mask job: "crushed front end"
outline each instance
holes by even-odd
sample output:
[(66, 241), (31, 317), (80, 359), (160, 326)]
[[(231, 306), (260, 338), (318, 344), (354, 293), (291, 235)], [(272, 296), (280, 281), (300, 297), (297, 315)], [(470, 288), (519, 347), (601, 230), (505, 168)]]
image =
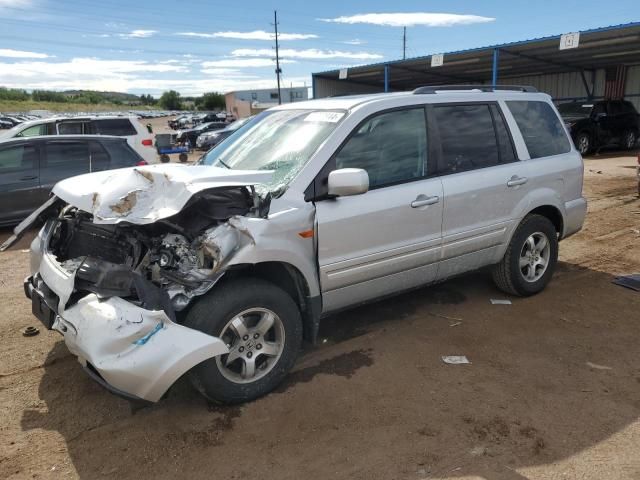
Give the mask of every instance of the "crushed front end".
[(131, 211), (115, 211), (119, 218), (109, 221), (55, 198), (48, 203), (48, 219), (31, 246), (31, 276), (25, 280), (25, 293), (32, 301), (32, 311), (46, 327), (62, 333), (69, 349), (93, 378), (114, 392), (126, 397), (154, 402), (159, 400), (176, 380), (194, 366), (209, 358), (228, 353), (227, 345), (220, 339), (181, 325), (178, 317), (195, 298), (208, 292), (224, 274), (226, 262), (239, 250), (255, 242), (241, 224), (245, 217), (265, 217), (267, 204), (248, 186), (231, 185), (205, 189), (195, 193), (173, 214), (144, 224), (127, 221)]

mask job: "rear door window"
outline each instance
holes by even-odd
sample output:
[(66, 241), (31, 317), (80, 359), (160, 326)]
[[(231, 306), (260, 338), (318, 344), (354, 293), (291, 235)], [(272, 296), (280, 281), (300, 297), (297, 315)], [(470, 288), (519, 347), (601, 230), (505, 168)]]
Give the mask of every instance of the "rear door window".
[(458, 173), (493, 166), (514, 161), (516, 159), (510, 137), (500, 111), (496, 105), (485, 104), (435, 105), (433, 110), (440, 138), (441, 153), (437, 171), (440, 175)]
[(127, 167), (136, 165), (143, 160), (125, 141), (120, 142), (114, 141), (112, 142), (105, 142), (103, 145), (108, 152), (110, 157), (110, 168)]
[(622, 101), (623, 110), (625, 114), (635, 114), (637, 113), (635, 108), (631, 102), (625, 101), (623, 103)]
[(90, 171), (95, 172), (109, 169), (110, 162), (110, 158), (108, 153), (100, 143), (96, 141), (92, 141), (89, 145), (90, 149)]
[(528, 150), (529, 154), (532, 159), (567, 153), (571, 150), (571, 145), (562, 123), (553, 109), (548, 103), (541, 101), (506, 101), (508, 106), (516, 121)]
[(609, 114), (612, 115), (619, 115), (623, 113), (622, 102), (618, 101), (613, 101), (609, 102)]
[(60, 122), (58, 125), (58, 134), (63, 135), (73, 135), (84, 134), (84, 122)]
[(129, 119), (125, 118), (120, 119), (98, 119), (92, 121), (94, 133), (102, 135), (123, 136), (130, 136), (137, 135), (137, 132)]
[(89, 148), (87, 143), (81, 142), (63, 141), (65, 142), (52, 142), (47, 144), (46, 149), (46, 154), (47, 158), (46, 165), (50, 168), (55, 168), (63, 166), (75, 167), (79, 173), (89, 171)]

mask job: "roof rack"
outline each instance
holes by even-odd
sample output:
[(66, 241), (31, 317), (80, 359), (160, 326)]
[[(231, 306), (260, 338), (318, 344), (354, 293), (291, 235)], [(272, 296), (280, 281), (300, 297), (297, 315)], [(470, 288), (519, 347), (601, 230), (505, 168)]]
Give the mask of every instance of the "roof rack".
[(532, 93), (538, 92), (537, 88), (530, 86), (504, 85), (442, 85), (438, 86), (425, 86), (417, 88), (411, 93), (416, 94), (435, 94), (439, 91), (477, 90), (484, 92), (493, 92), (497, 90), (517, 91), (521, 92)]

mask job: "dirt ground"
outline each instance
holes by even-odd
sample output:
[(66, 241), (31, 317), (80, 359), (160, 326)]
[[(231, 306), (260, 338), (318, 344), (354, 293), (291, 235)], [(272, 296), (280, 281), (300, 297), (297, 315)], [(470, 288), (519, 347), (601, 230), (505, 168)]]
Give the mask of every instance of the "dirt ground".
[[(253, 403), (227, 408), (209, 405), (181, 379), (163, 402), (140, 410), (103, 390), (83, 373), (56, 333), (42, 331), (37, 337), (22, 337), (21, 328), (37, 324), (22, 291), (22, 280), (28, 272), (27, 238), (14, 250), (0, 254), (0, 339), (2, 343), (0, 370), (0, 478), (229, 479), (344, 479), (640, 479), (640, 293), (611, 284), (614, 275), (640, 272), (640, 202), (636, 195), (635, 158), (611, 153), (586, 159), (585, 191), (590, 203), (584, 231), (561, 243), (561, 262), (547, 291), (530, 299), (511, 298), (513, 305), (490, 305), (490, 298), (506, 298), (494, 288), (487, 273), (480, 272), (331, 317), (322, 324), (320, 345), (305, 350), (294, 371), (277, 391)], [(441, 355), (467, 355), (471, 365), (445, 365)]]

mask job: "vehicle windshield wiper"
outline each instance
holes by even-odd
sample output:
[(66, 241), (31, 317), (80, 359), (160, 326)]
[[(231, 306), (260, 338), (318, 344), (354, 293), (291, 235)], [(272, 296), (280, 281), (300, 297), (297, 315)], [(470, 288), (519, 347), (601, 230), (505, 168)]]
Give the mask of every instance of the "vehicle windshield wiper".
[(230, 169), (232, 168), (223, 161), (224, 160), (218, 159), (217, 158), (217, 162), (221, 164), (228, 169)]

